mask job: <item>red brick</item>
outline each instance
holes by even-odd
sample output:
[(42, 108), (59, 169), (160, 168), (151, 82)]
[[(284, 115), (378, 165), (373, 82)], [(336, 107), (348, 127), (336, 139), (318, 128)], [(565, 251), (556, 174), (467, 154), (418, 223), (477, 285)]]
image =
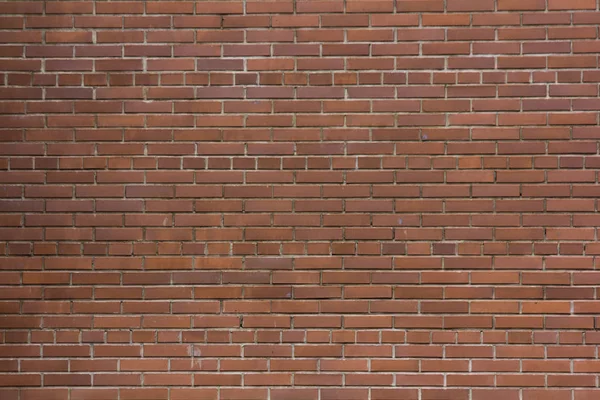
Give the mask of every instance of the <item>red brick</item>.
[(110, 2), (96, 0), (63, 2), (16, 1), (0, 3), (3, 86), (0, 90), (0, 211), (0, 244), (1, 354), (10, 357), (0, 364), (0, 398), (150, 399), (384, 399), (533, 400), (539, 398), (585, 400), (596, 398), (594, 348), (599, 343), (596, 295), (596, 203), (598, 116), (597, 3), (593, 0), (481, 0), (357, 0)]

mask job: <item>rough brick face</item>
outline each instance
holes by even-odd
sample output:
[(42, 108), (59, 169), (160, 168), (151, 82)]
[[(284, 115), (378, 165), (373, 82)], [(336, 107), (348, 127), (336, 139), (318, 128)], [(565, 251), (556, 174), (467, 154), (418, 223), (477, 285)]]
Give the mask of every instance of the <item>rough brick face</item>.
[(5, 400), (167, 400), (588, 400), (600, 398), (600, 301), (598, 183), (600, 9), (596, 0), (444, 0), (46, 1), (0, 1), (0, 399)]

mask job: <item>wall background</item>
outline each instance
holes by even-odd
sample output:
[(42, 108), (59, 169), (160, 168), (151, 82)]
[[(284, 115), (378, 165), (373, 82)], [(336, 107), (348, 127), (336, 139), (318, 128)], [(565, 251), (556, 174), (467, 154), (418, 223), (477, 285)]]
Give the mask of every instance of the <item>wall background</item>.
[(598, 5), (595, 0), (167, 1), (96, 1), (0, 1), (0, 364), (0, 396), (3, 400), (184, 399), (365, 400), (588, 400), (600, 398), (598, 349), (600, 317), (598, 256), (599, 136)]

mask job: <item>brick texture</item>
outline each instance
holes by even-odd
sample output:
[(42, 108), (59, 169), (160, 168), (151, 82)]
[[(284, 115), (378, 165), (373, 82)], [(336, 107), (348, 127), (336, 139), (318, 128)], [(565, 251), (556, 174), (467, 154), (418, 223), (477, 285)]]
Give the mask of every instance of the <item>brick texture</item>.
[(600, 295), (598, 182), (600, 12), (596, 0), (454, 0), (90, 1), (0, 1), (0, 398), (4, 400), (216, 400), (599, 400)]

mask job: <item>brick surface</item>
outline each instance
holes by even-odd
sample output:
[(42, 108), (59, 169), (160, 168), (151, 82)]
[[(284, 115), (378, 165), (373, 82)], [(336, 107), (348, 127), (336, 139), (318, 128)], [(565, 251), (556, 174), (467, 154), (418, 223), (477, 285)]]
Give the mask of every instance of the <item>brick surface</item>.
[(598, 1), (592, 0), (337, 0), (87, 1), (0, 1), (0, 400), (57, 399), (372, 400), (590, 400), (599, 398), (600, 272), (596, 272), (600, 154)]

